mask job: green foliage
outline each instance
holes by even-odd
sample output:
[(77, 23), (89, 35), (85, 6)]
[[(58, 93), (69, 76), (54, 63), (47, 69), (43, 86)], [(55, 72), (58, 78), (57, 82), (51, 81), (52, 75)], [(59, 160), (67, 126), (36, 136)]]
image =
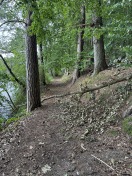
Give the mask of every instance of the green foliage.
[(16, 112), (14, 112), (13, 114), (14, 116), (14, 113), (17, 114), (18, 113), (19, 115), (19, 111), (20, 113), (22, 109), (23, 111), (23, 107), (25, 110), (26, 102), (26, 92), (23, 91), (23, 89), (17, 86), (16, 87), (16, 88), (13, 95), (13, 101), (16, 107), (17, 107)]
[(2, 117), (0, 117), (0, 132), (2, 130), (6, 119)]
[[(12, 11), (15, 17), (18, 12), (23, 13), (23, 17), (26, 18), (28, 9), (34, 12), (32, 16), (33, 21), (29, 31), (37, 35), (38, 43), (43, 43), (44, 51), (43, 55), (44, 57), (46, 70), (52, 69), (59, 73), (64, 68), (73, 68), (76, 62), (76, 57), (77, 53), (76, 48), (77, 40), (77, 35), (79, 31), (79, 27), (78, 26), (80, 18), (80, 8), (83, 3), (86, 7), (86, 24), (85, 33), (84, 37), (85, 41), (84, 53), (86, 53), (84, 58), (88, 58), (91, 52), (93, 56), (93, 49), (89, 41), (90, 41), (93, 35), (99, 38), (103, 33), (105, 36), (105, 44), (106, 54), (108, 58), (112, 61), (121, 57), (125, 54), (127, 59), (131, 61), (131, 41), (129, 39), (131, 32), (131, 24), (130, 20), (131, 16), (131, 0), (123, 1), (125, 0), (117, 1), (109, 1), (103, 0), (100, 8), (98, 1), (94, 0), (87, 1), (83, 0), (79, 1), (71, 0), (73, 1), (65, 0), (60, 1), (56, 0), (51, 1), (47, 0), (31, 1), (20, 0), (14, 5), (18, 8), (16, 12)], [(10, 44), (14, 57), (11, 62), (16, 62), (13, 65), (13, 69), (16, 73), (19, 65), (21, 67), (19, 73), (17, 73), (19, 78), (25, 81), (25, 76), (24, 43), (22, 37), (24, 33), (22, 28), (17, 28), (15, 36)], [(103, 17), (103, 27), (97, 29), (95, 28), (91, 28), (89, 24), (91, 23), (93, 11), (96, 11), (96, 14)], [(5, 2), (4, 6), (6, 6), (7, 12), (10, 7)], [(82, 65), (82, 69), (83, 69), (86, 62), (85, 60)], [(129, 65), (130, 63), (129, 61), (122, 64)], [(5, 18), (4, 11), (2, 11), (3, 19)], [(8, 16), (12, 16), (9, 12)]]
[[(83, 59), (80, 67), (82, 71), (86, 68), (92, 66), (88, 58), (93, 58), (93, 48), (91, 41), (93, 35), (97, 38), (104, 34), (105, 42), (106, 57), (109, 61), (110, 65), (119, 66), (131, 66), (132, 46), (131, 34), (132, 32), (131, 22), (132, 10), (131, 12), (132, 6), (131, 0), (121, 0), (109, 1), (103, 0), (101, 7), (97, 0), (88, 0), (90, 1), (82, 0), (79, 1), (75, 0), (51, 0), (53, 1), (45, 0), (38, 0), (40, 1), (29, 0), (9, 1), (8, 0), (3, 2), (0, 13), (0, 23), (9, 20), (21, 20), (26, 21), (28, 11), (30, 10), (33, 11), (32, 18), (32, 24), (29, 30), (31, 34), (36, 34), (38, 43), (42, 43), (43, 47), (44, 69), (47, 83), (51, 81), (52, 77), (51, 71), (55, 75), (62, 75), (64, 69), (73, 70), (77, 61), (77, 37), (80, 30), (79, 26), (80, 16), (80, 7), (85, 4), (86, 10), (86, 24), (84, 38), (84, 50), (82, 54), (84, 59)], [(25, 83), (26, 81), (26, 73), (25, 69), (26, 65), (25, 60), (25, 40), (24, 36), (25, 34), (25, 30), (23, 26), (19, 23), (8, 23), (1, 26), (1, 31), (6, 31), (7, 34), (2, 33), (0, 37), (0, 49), (5, 52), (10, 52), (14, 55), (9, 58), (5, 58), (8, 64), (18, 79)], [(6, 86), (10, 81), (13, 82), (13, 86), (15, 87), (15, 92), (13, 96), (13, 100), (16, 105), (25, 103), (25, 94), (22, 93), (12, 77), (7, 70), (7, 69), (0, 59), (0, 81), (1, 79), (0, 86), (1, 90), (0, 99), (1, 105), (5, 98), (5, 97), (1, 95), (6, 88)], [(103, 25), (98, 28), (90, 27), (91, 22), (93, 13), (103, 18)], [(121, 58), (121, 61), (118, 60)]]
[(2, 117), (0, 117), (0, 131), (6, 128), (11, 124), (18, 121), (20, 119), (28, 115), (29, 115), (26, 111), (25, 107), (24, 106), (20, 108), (19, 109), (16, 113), (15, 113), (13, 117), (8, 117), (10, 118), (6, 119)]
[(123, 128), (123, 129), (128, 135), (132, 136), (132, 116), (130, 116), (124, 119), (122, 124)]
[[(0, 71), (0, 79), (1, 81), (0, 81), (0, 106), (2, 106), (3, 102), (6, 101), (6, 97), (3, 95), (3, 92), (5, 92), (7, 83), (9, 82), (9, 77), (7, 75), (7, 74), (2, 72), (2, 69), (1, 69), (1, 71)], [(0, 62), (1, 65), (1, 62)], [(2, 67), (1, 68), (2, 68)]]
[(47, 71), (45, 75), (46, 83), (47, 84), (51, 83), (51, 82), (53, 79), (54, 78), (50, 75), (52, 74), (49, 74)]
[(118, 1), (109, 3), (108, 8), (106, 9), (108, 9), (106, 17), (108, 17), (109, 18), (104, 18), (104, 20), (106, 28), (106, 33), (107, 35), (105, 37), (106, 49), (107, 55), (110, 55), (110, 59), (117, 59), (120, 57), (124, 56), (125, 53), (125, 57), (129, 59), (131, 56), (131, 48), (132, 43), (130, 39), (131, 38), (130, 35), (132, 30), (131, 25), (131, 17), (132, 13), (131, 11), (132, 5), (131, 0), (124, 1), (122, 0), (123, 1)]
[(15, 122), (19, 120), (19, 118), (15, 117), (10, 117), (12, 118), (8, 118), (6, 122), (6, 126), (8, 126), (10, 124)]

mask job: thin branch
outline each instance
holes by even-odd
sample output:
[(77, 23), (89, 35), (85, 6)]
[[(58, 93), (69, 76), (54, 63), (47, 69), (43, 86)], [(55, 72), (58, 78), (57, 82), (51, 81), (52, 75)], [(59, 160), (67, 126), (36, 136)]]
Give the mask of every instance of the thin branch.
[(111, 81), (107, 82), (104, 82), (100, 85), (96, 87), (90, 88), (86, 87), (86, 88), (83, 89), (85, 90), (74, 92), (70, 92), (60, 95), (54, 95), (43, 99), (42, 102), (46, 100), (54, 98), (58, 98), (68, 96), (77, 94), (82, 95), (88, 92), (92, 92), (103, 88), (106, 87), (107, 87), (114, 84), (121, 82), (130, 80), (131, 78), (132, 80), (132, 74), (128, 75), (126, 77), (115, 79)]
[(28, 24), (24, 21), (22, 20), (9, 20), (7, 21), (6, 21), (1, 24), (0, 23), (0, 28), (4, 25), (10, 23), (22, 23), (26, 25)]
[(7, 90), (6, 88), (5, 92), (6, 92), (8, 96), (10, 101), (14, 108), (12, 109), (16, 109), (16, 107), (8, 91)]
[(6, 61), (2, 55), (0, 53), (0, 56), (4, 64), (8, 70), (9, 72), (18, 84), (21, 85), (25, 90), (25, 84), (24, 86), (23, 82), (20, 81), (15, 75), (12, 71), (10, 67), (8, 65)]
[(11, 108), (13, 111), (14, 109), (14, 108), (8, 99), (5, 100)]
[(5, 1), (3, 0), (1, 0), (0, 5), (3, 5), (1, 4)]
[(112, 171), (116, 170), (103, 161), (95, 156), (91, 154), (91, 156), (95, 158), (100, 161), (100, 162), (104, 164), (112, 170), (114, 170)]

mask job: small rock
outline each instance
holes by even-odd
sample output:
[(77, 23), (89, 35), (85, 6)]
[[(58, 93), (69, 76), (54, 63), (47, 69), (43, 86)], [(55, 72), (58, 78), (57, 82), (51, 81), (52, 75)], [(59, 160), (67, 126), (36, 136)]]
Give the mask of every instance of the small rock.
[(75, 173), (78, 175), (80, 175), (78, 171)]
[(6, 154), (10, 149), (11, 145), (9, 143), (5, 143), (3, 146), (3, 148), (5, 151)]
[(14, 138), (10, 138), (10, 143), (14, 142), (15, 140), (15, 136)]
[(85, 136), (83, 135), (79, 138), (82, 140), (86, 139), (85, 138)]
[(40, 147), (41, 146), (45, 144), (44, 142), (39, 142)]
[(29, 149), (32, 150), (33, 148), (33, 146), (30, 146)]
[(26, 158), (32, 157), (34, 155), (31, 153), (26, 153), (28, 154), (24, 154), (23, 157)]
[(51, 167), (47, 164), (45, 166), (41, 168), (42, 172), (45, 174), (50, 171), (51, 171)]
[(74, 160), (73, 159), (72, 164), (76, 164), (76, 161)]

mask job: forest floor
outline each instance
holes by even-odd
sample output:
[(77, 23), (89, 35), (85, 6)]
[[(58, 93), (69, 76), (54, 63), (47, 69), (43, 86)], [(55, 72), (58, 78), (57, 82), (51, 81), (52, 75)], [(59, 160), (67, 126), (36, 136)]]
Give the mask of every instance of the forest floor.
[[(123, 119), (122, 114), (129, 105), (131, 105), (132, 97), (128, 89), (129, 85), (125, 82), (123, 82), (100, 90), (93, 94), (86, 93), (80, 100), (78, 96), (65, 97), (60, 99), (50, 99), (43, 102), (42, 107), (38, 108), (31, 114), (14, 124), (12, 124), (4, 131), (0, 133), (0, 176), (78, 176), (132, 176), (132, 138), (122, 130), (122, 123)], [(42, 94), (42, 98), (54, 95), (59, 95), (70, 91), (74, 91), (78, 90), (80, 86), (86, 86), (86, 84), (96, 86), (102, 82), (112, 78), (113, 79), (131, 73), (132, 69), (116, 69), (103, 71), (97, 76), (92, 78), (92, 77), (86, 75), (82, 76), (72, 87), (69, 83), (62, 83), (62, 79), (56, 78), (52, 84), (48, 85)]]

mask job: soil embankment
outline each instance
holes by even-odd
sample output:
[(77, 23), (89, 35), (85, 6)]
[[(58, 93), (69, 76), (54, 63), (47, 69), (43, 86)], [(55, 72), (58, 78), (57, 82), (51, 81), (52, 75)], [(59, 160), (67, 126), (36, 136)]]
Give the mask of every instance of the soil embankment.
[[(132, 169), (132, 142), (130, 137), (122, 131), (121, 124), (121, 119), (116, 120), (121, 117), (121, 110), (119, 109), (123, 104), (117, 104), (117, 100), (121, 94), (117, 93), (108, 98), (106, 94), (102, 99), (94, 100), (91, 99), (92, 104), (85, 101), (80, 102), (75, 100), (76, 96), (69, 99), (65, 97), (61, 100), (51, 99), (44, 102), (41, 108), (36, 109), (30, 116), (20, 120), (16, 126), (11, 125), (5, 132), (1, 132), (0, 137), (0, 175), (3, 176), (73, 176), (123, 176), (128, 176), (132, 175), (131, 169)], [(45, 97), (62, 94), (68, 92), (70, 86), (62, 83), (61, 85), (60, 80), (56, 80), (53, 84), (48, 86), (44, 95)], [(113, 117), (111, 113), (115, 113), (116, 119), (110, 121), (105, 117)], [(114, 104), (115, 109), (111, 110)], [(107, 97), (109, 101), (105, 101)]]

